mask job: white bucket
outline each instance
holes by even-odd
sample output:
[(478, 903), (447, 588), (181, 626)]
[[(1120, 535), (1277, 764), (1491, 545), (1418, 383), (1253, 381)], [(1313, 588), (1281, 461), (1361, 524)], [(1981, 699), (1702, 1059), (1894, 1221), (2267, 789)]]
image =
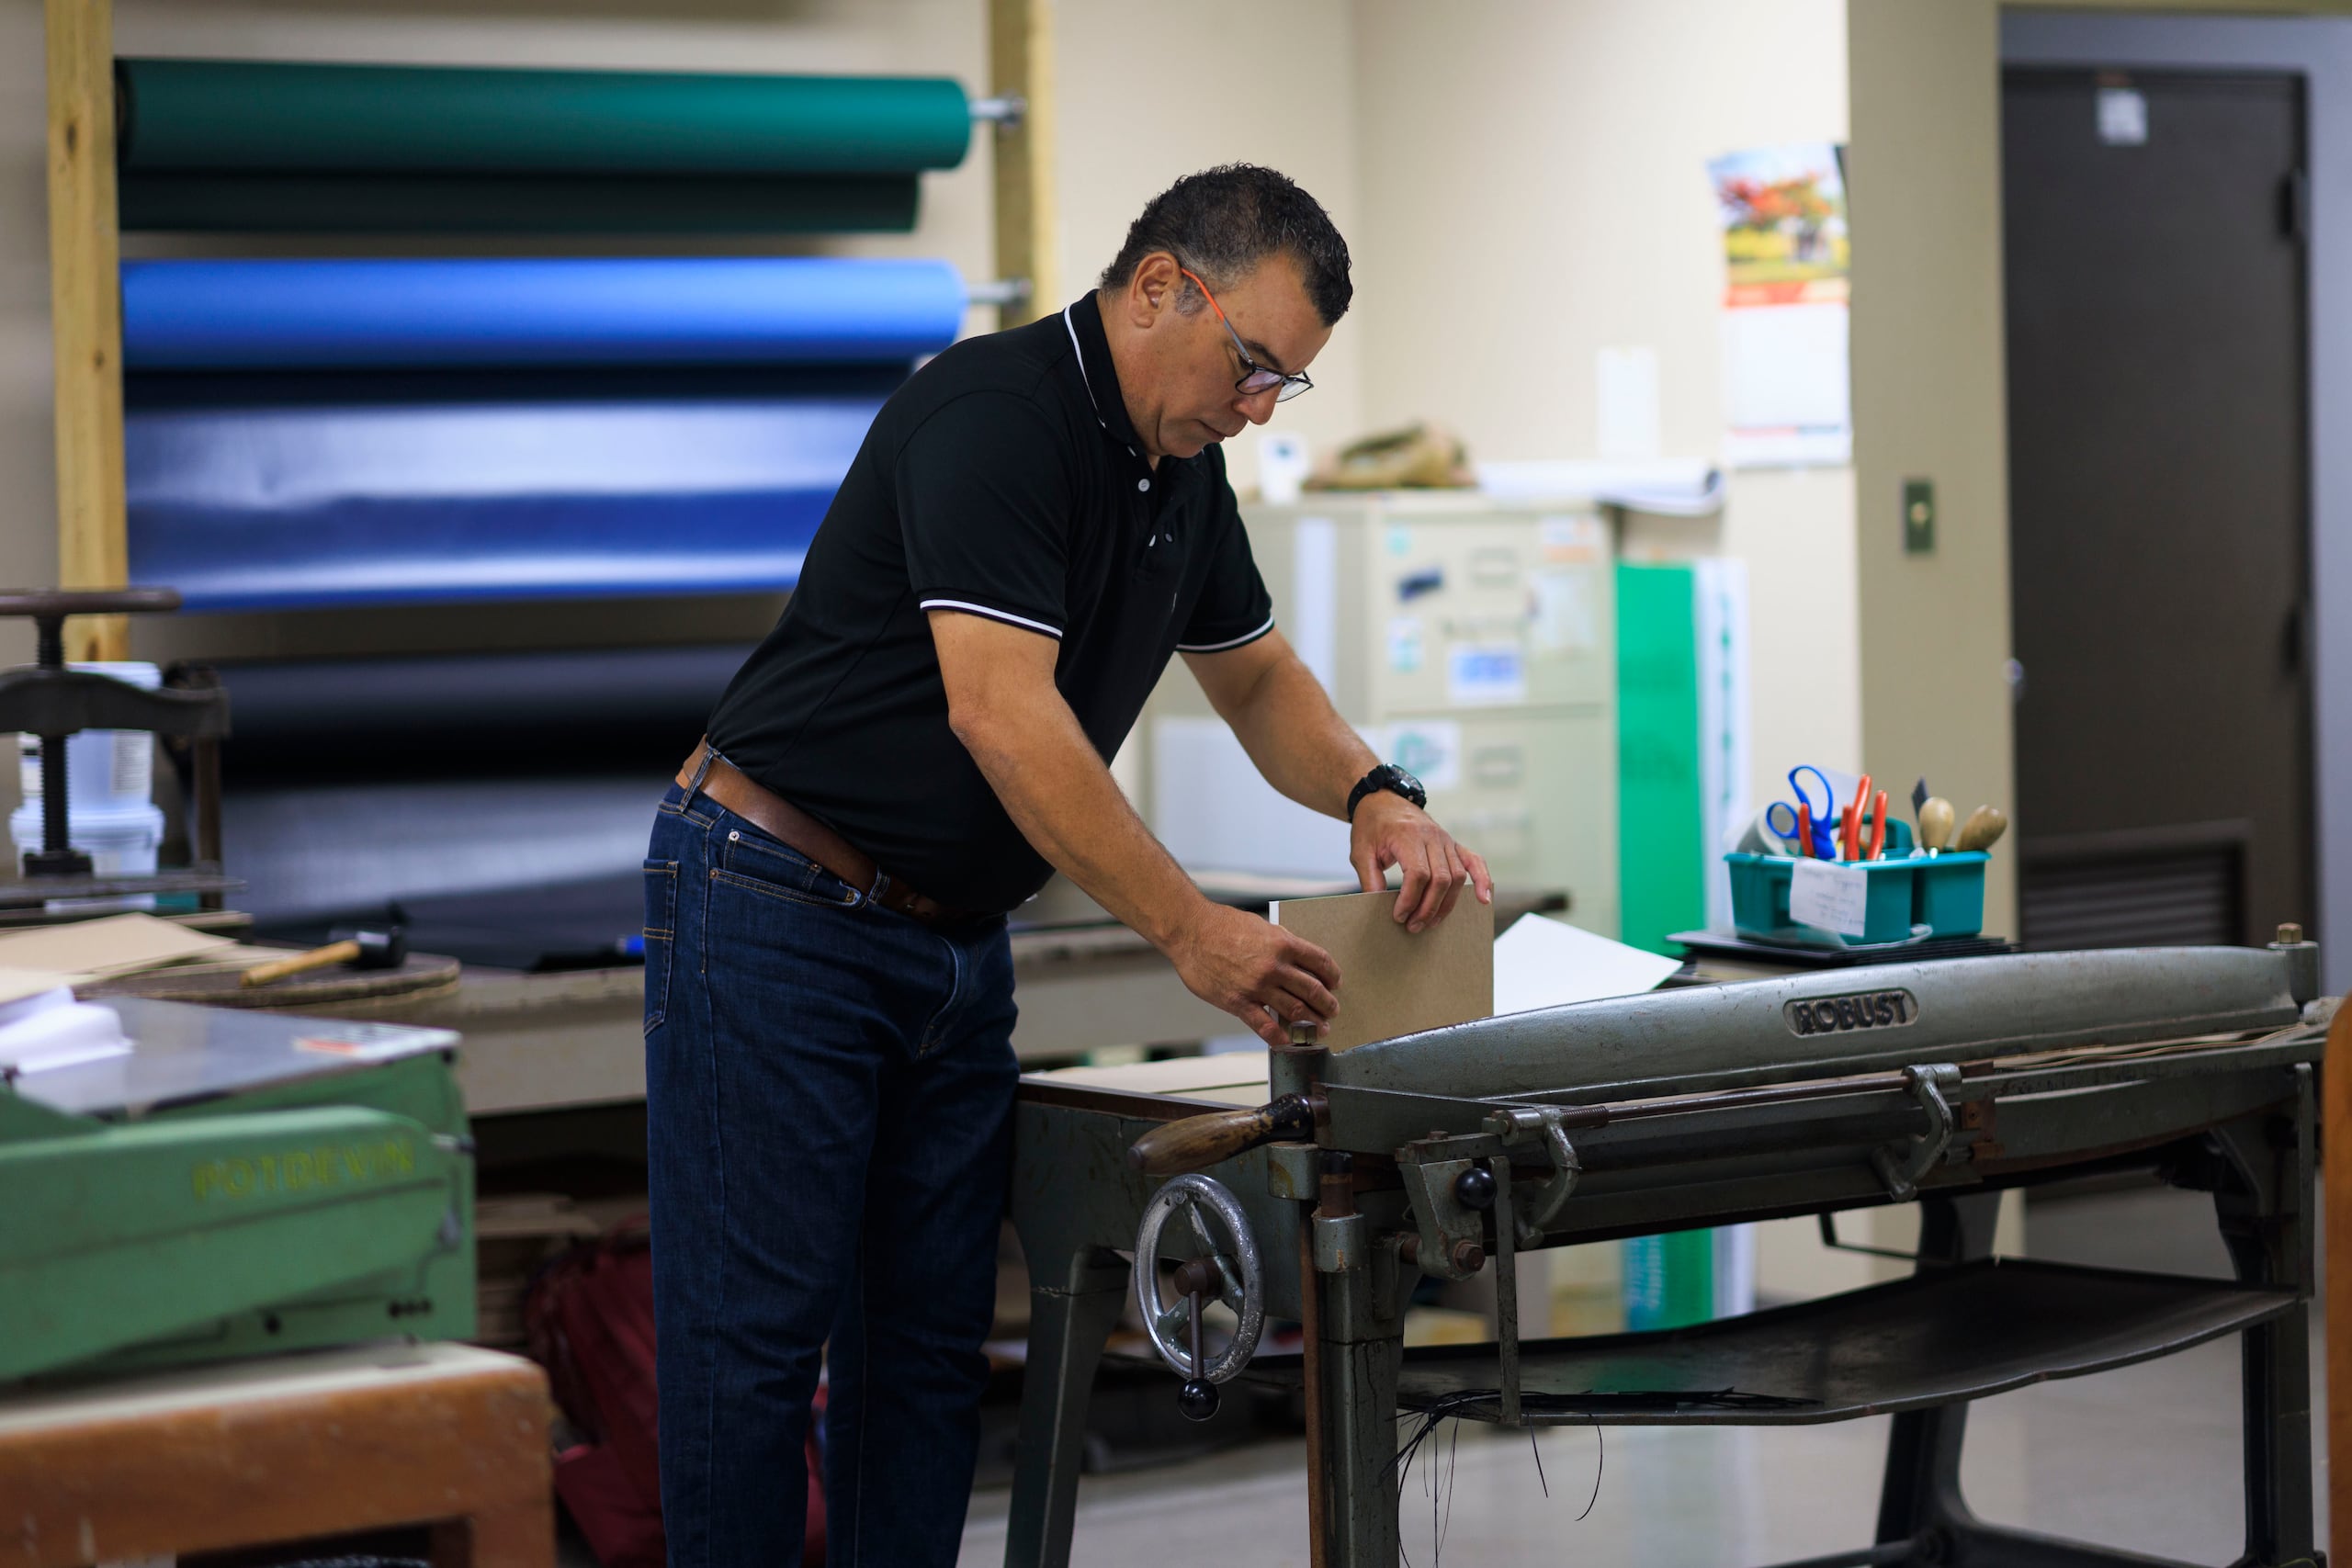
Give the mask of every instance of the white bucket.
[[(146, 730), (93, 730), (75, 733), (68, 740), (68, 803), (77, 819), (85, 807), (103, 812), (149, 807), (153, 793), (153, 735)], [(71, 662), (70, 670), (109, 676), (150, 692), (161, 686), (161, 671), (153, 662)], [(27, 733), (19, 737), (21, 796), (27, 801), (38, 801), (42, 794), (40, 738)]]
[[(158, 853), (164, 829), (164, 812), (147, 803), (126, 808), (85, 809), (79, 797), (69, 794), (69, 845), (91, 856), (93, 874), (100, 876), (147, 874), (157, 871)], [(7, 820), (16, 852), (16, 867), (21, 867), (24, 852), (43, 848), (42, 803), (36, 797), (17, 808)], [(47, 901), (50, 908), (106, 906), (131, 909), (153, 908), (153, 895), (140, 895), (118, 899)]]

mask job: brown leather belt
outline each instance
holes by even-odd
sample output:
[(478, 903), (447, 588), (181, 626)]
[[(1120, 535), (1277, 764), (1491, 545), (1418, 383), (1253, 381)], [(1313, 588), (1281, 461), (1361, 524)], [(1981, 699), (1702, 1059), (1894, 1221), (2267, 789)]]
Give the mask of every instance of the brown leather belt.
[(875, 861), (815, 818), (754, 781), (710, 750), (707, 739), (699, 743), (675, 778), (677, 785), (691, 795), (698, 791), (865, 895), (867, 900), (931, 926), (953, 927), (984, 918), (980, 914), (944, 905), (888, 876)]

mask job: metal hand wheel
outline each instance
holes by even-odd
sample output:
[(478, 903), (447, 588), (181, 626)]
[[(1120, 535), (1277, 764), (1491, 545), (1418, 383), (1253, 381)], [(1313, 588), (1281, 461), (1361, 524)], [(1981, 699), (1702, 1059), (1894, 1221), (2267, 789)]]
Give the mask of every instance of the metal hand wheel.
[[(1157, 1353), (1185, 1380), (1179, 1405), (1191, 1419), (1205, 1420), (1215, 1414), (1219, 1401), (1214, 1385), (1229, 1380), (1250, 1362), (1263, 1325), (1263, 1284), (1259, 1251), (1245, 1213), (1228, 1189), (1205, 1175), (1189, 1174), (1172, 1179), (1155, 1193), (1143, 1211), (1135, 1247), (1134, 1280), (1144, 1325)], [(1159, 1267), (1162, 1234), (1170, 1218), (1181, 1208), (1203, 1252), (1176, 1270), (1179, 1296), (1172, 1303), (1162, 1300)], [(1239, 1320), (1232, 1339), (1216, 1360), (1207, 1360), (1202, 1350), (1200, 1312), (1211, 1298), (1224, 1302)], [(1220, 1221), (1229, 1241), (1220, 1248), (1202, 1211)]]

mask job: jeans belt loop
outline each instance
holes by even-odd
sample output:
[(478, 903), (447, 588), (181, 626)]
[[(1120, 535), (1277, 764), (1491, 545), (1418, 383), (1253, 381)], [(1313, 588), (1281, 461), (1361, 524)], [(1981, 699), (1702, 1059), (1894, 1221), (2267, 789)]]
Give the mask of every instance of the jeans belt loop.
[(888, 907), (881, 903), (888, 894), (891, 882), (890, 875), (877, 864), (872, 884), (863, 896), (863, 902), (870, 906)]
[(706, 738), (703, 743), (701, 755), (687, 786), (684, 804), (690, 807), (701, 789), (705, 780), (714, 762), (722, 760)]

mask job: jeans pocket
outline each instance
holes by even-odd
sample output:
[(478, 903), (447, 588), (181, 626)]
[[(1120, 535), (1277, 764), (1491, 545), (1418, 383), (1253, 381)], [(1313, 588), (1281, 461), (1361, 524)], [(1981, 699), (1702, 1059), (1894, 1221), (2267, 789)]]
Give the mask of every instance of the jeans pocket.
[(719, 848), (719, 863), (711, 874), (718, 883), (797, 903), (842, 908), (855, 906), (861, 897), (858, 891), (793, 848), (748, 828), (730, 828)]
[(674, 964), (676, 895), (679, 862), (649, 860), (644, 863), (645, 892), (645, 923), (643, 932), (645, 973), (644, 1031), (649, 1035), (664, 1021)]

